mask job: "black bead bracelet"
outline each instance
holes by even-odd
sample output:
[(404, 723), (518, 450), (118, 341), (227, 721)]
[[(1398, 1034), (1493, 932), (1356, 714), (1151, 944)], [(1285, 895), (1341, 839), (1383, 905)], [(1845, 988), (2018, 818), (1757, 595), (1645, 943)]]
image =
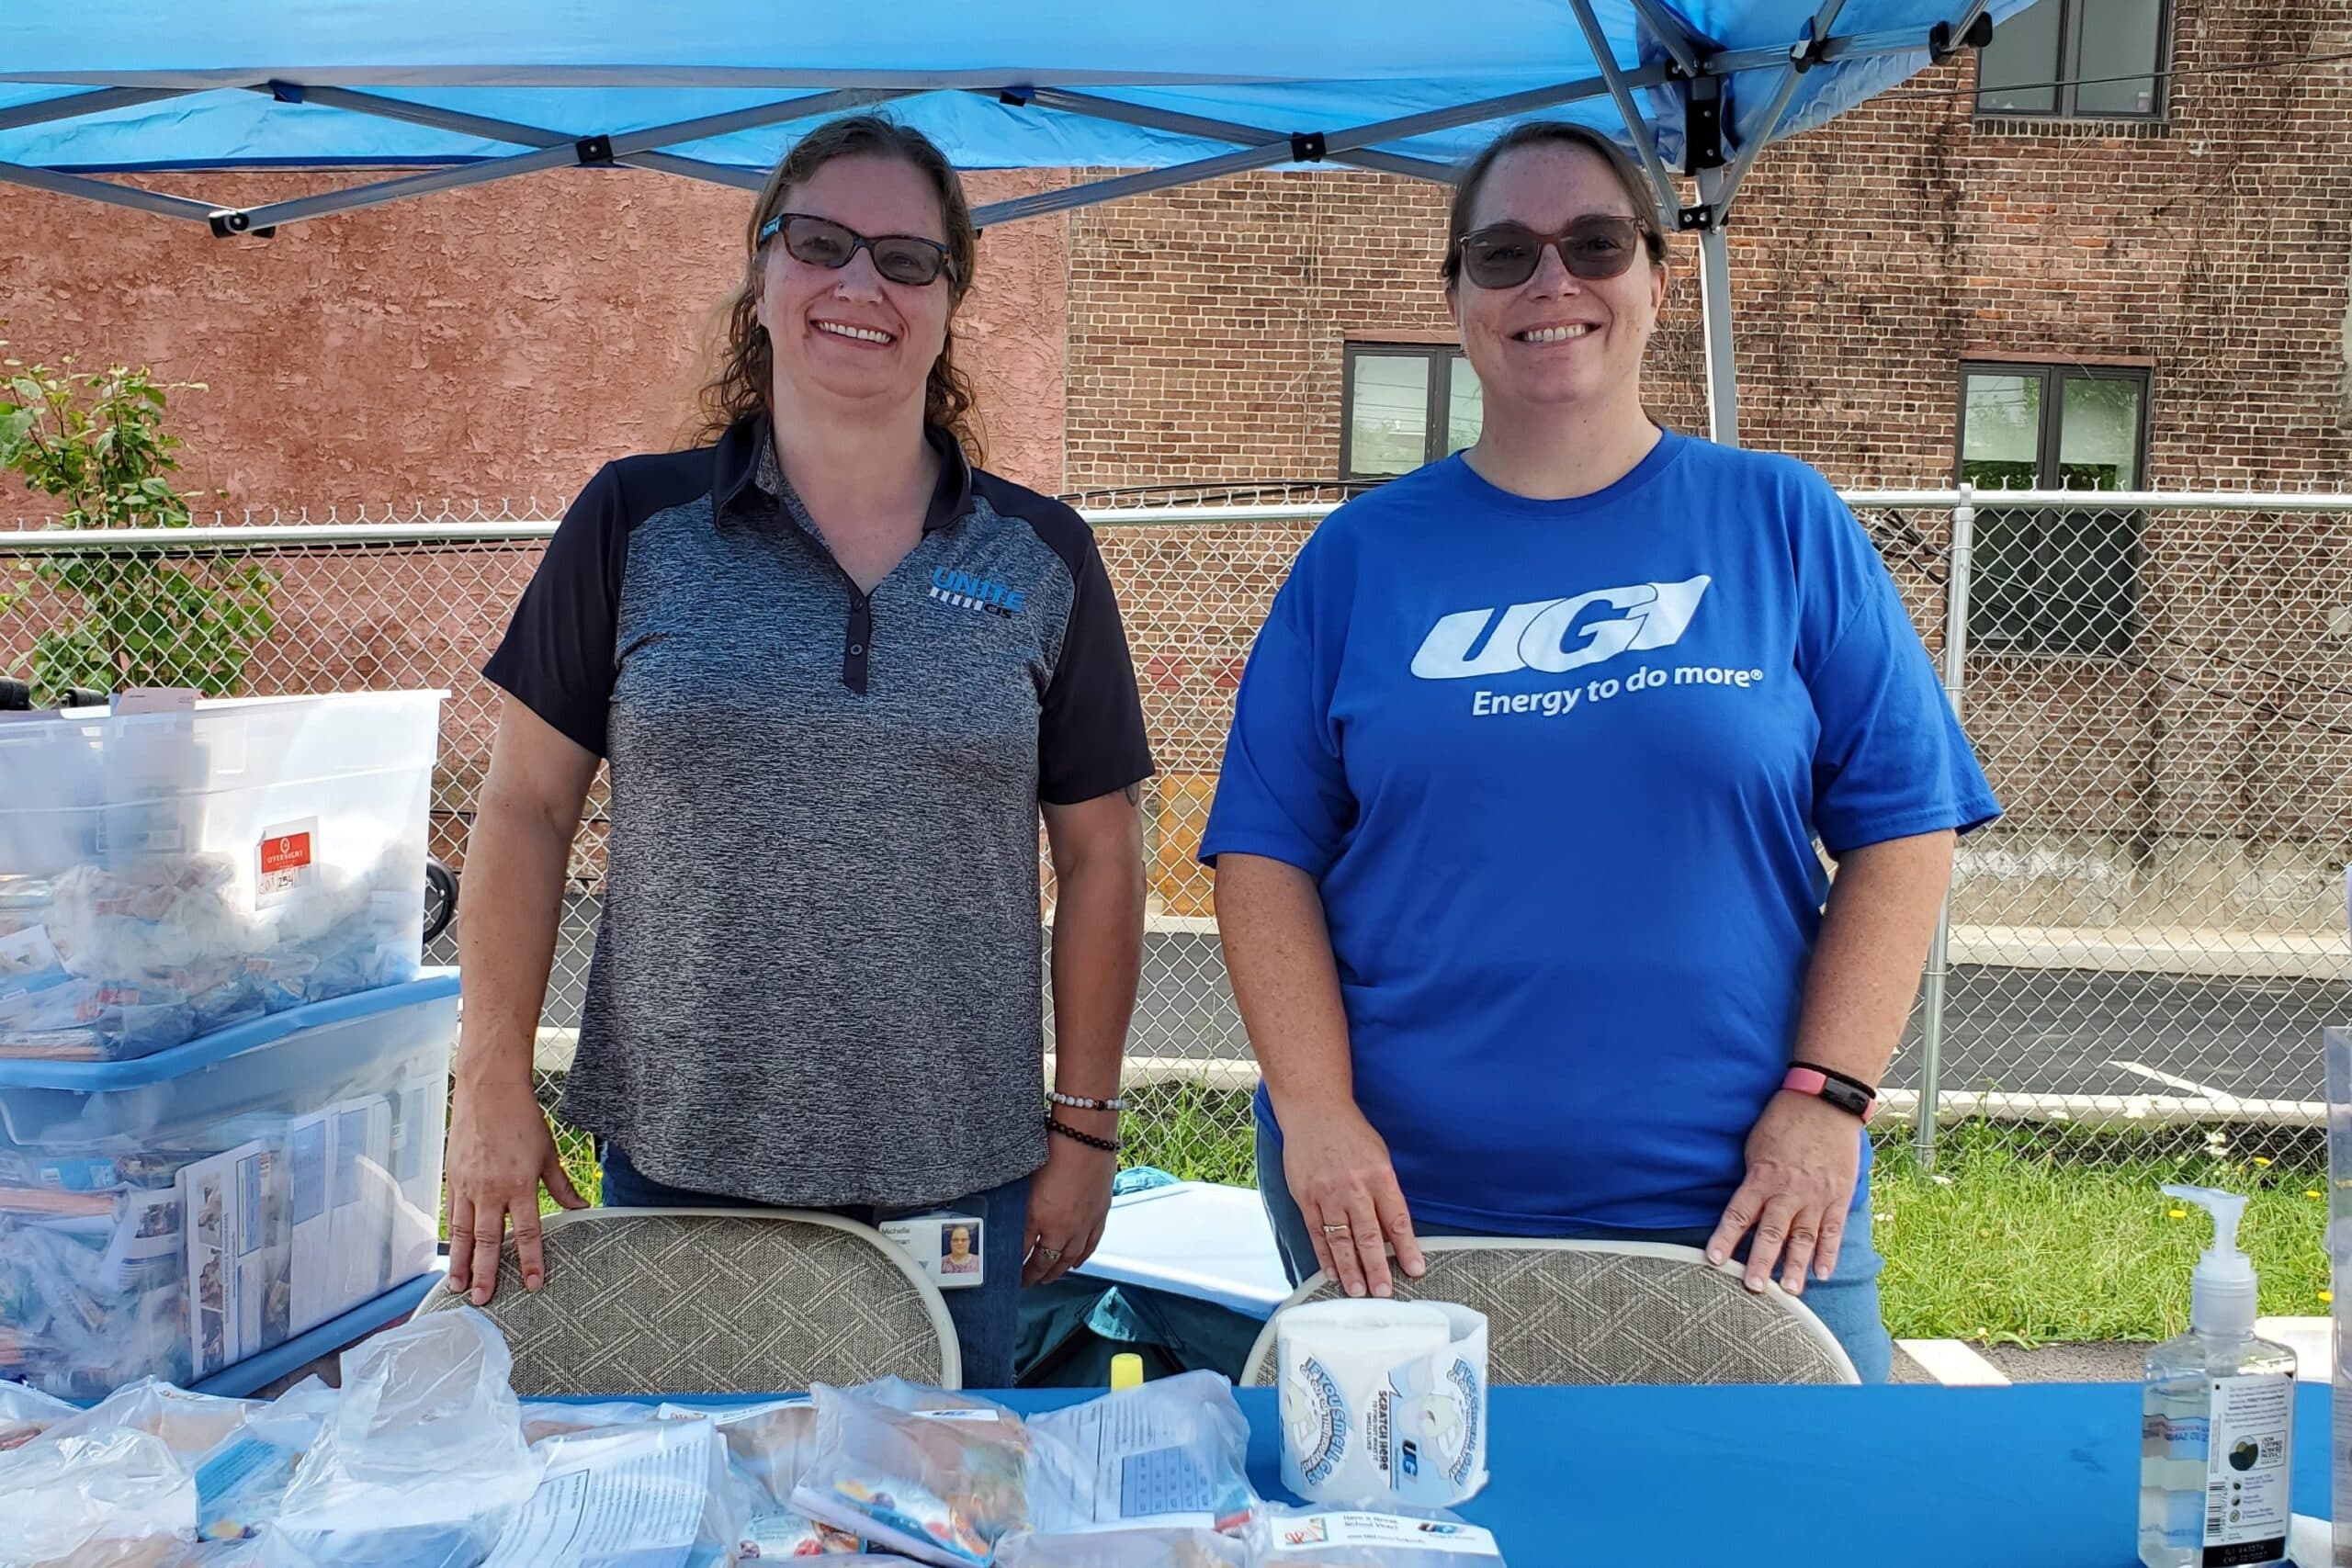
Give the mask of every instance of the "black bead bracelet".
[(1115, 1141), (1101, 1138), (1074, 1128), (1049, 1115), (1045, 1121), (1048, 1131), (1096, 1149), (1115, 1154), (1120, 1146)]

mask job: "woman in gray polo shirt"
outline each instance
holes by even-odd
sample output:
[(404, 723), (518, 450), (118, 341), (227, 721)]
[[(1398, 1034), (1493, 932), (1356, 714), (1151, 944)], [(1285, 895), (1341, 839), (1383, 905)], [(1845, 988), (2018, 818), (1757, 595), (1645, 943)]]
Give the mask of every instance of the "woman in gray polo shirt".
[[(821, 1207), (872, 1222), (935, 1208), (978, 1219), (981, 1283), (946, 1292), (971, 1386), (1012, 1382), (1017, 1290), (1081, 1263), (1100, 1237), (1114, 1173), (1120, 1056), (1139, 973), (1143, 896), (1137, 789), (1151, 769), (1130, 658), (1106, 574), (1086, 525), (1068, 508), (972, 466), (971, 388), (953, 364), (951, 317), (971, 283), (977, 235), (952, 166), (918, 132), (863, 116), (820, 126), (774, 171), (755, 204), (725, 372), (704, 394), (709, 446), (608, 464), (568, 512), (485, 674), (509, 695), (470, 840), (461, 958), (468, 998), (448, 1156), (452, 1289), (487, 1301), (510, 1219), (526, 1290), (540, 1283), (538, 1189), (579, 1207), (532, 1091), (531, 1063), (570, 849), (599, 759), (610, 762), (611, 805), (603, 917), (561, 1114), (600, 1139), (605, 1202)], [(1036, 824), (1041, 803), (1059, 889), (1052, 957), (1057, 1080), (1043, 1112)]]

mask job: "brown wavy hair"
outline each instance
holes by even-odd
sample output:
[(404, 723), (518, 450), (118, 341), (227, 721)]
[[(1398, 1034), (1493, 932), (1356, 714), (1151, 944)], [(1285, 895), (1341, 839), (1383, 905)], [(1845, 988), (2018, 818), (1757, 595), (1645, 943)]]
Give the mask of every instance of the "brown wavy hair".
[[(910, 165), (929, 180), (939, 202), (950, 257), (946, 276), (953, 309), (971, 288), (976, 267), (978, 233), (959, 178), (945, 154), (922, 132), (879, 116), (860, 114), (824, 122), (794, 144), (771, 172), (752, 206), (747, 225), (745, 269), (740, 289), (724, 311), (723, 338), (714, 356), (718, 367), (697, 393), (696, 444), (709, 443), (742, 418), (768, 412), (773, 364), (768, 335), (757, 318), (757, 285), (763, 252), (759, 228), (784, 207), (788, 194), (837, 157), (864, 156), (892, 158)], [(952, 321), (940, 355), (930, 368), (925, 389), (924, 419), (952, 433), (975, 465), (983, 462), (984, 449), (971, 380), (956, 363)]]

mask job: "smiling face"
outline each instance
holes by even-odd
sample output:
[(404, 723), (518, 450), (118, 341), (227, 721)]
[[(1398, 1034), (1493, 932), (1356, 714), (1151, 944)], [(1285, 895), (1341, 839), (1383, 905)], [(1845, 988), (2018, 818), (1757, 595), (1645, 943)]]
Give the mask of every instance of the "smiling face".
[(958, 1260), (967, 1258), (970, 1253), (970, 1235), (967, 1230), (959, 1227), (949, 1231), (949, 1256)]
[[(955, 301), (951, 282), (944, 275), (926, 287), (890, 283), (876, 273), (870, 251), (861, 246), (843, 267), (827, 268), (793, 258), (780, 235), (768, 241), (761, 253), (756, 314), (769, 339), (778, 398), (810, 397), (874, 405), (922, 401), (926, 377), (945, 344)], [(906, 233), (945, 243), (944, 223), (937, 197), (922, 172), (897, 158), (859, 154), (834, 158), (783, 195), (779, 209), (826, 218), (868, 238)]]
[[(1617, 278), (1584, 279), (1570, 274), (1555, 247), (1545, 245), (1533, 276), (1515, 288), (1484, 288), (1461, 276), (1449, 287), (1464, 352), (1479, 378), (1489, 422), (1516, 410), (1601, 409), (1623, 398), (1638, 403), (1640, 364), (1665, 295), (1666, 273), (1642, 254)], [(1510, 220), (1540, 233), (1559, 233), (1578, 218), (1600, 214), (1636, 218), (1636, 208), (1607, 161), (1585, 147), (1540, 142), (1506, 152), (1488, 170), (1467, 219), (1470, 231)]]

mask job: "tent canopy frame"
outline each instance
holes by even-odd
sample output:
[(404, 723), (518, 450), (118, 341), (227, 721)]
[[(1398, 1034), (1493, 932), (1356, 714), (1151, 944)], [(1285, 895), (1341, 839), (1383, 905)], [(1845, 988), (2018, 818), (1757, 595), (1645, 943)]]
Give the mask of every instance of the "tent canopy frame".
[[(988, 204), (974, 212), (983, 229), (1258, 169), (1328, 164), (1448, 184), (1452, 166), (1383, 147), (1421, 135), (1515, 118), (1607, 96), (1674, 227), (1697, 233), (1711, 436), (1736, 445), (1737, 412), (1725, 226), (1741, 186), (1781, 123), (1807, 72), (1826, 62), (1926, 52), (1934, 62), (1990, 40), (1989, 0), (1967, 0), (1958, 15), (1929, 28), (1835, 34), (1846, 0), (1822, 0), (1800, 36), (1782, 48), (1717, 49), (1695, 34), (1660, 0), (1631, 0), (1660, 59), (1628, 65), (1616, 57), (1589, 0), (1569, 0), (1599, 74), (1378, 121), (1289, 131), (1112, 97), (1098, 82), (986, 82), (968, 73), (862, 73), (723, 68), (684, 73), (715, 85), (784, 89), (793, 95), (718, 114), (634, 130), (582, 132), (484, 116), (369, 91), (368, 73), (346, 68), (248, 74), (220, 69), (75, 73), (68, 83), (89, 90), (0, 109), (0, 133), (229, 88), (438, 130), (522, 149), (511, 154), (445, 162), (419, 172), (252, 207), (214, 204), (74, 171), (0, 161), (0, 182), (203, 223), (215, 237), (269, 236), (280, 226), (560, 167), (631, 167), (743, 189), (758, 189), (765, 174), (666, 150), (747, 130), (786, 126), (943, 89), (982, 94), (1022, 111), (1084, 117), (1233, 146), (1229, 152)], [(1723, 111), (1726, 85), (1744, 73), (1777, 72), (1770, 101), (1737, 147), (1727, 147)], [(1670, 93), (1682, 108), (1681, 175), (1693, 182), (1698, 200), (1683, 201), (1639, 94)], [(432, 85), (432, 73), (400, 72), (401, 86)], [(552, 85), (589, 76), (558, 70), (543, 74)]]

